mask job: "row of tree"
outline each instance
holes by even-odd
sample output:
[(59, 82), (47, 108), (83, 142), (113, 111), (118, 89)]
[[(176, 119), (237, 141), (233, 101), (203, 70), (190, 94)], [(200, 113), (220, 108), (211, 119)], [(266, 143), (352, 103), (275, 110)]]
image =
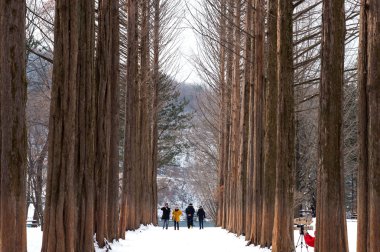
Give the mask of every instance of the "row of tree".
[[(167, 103), (160, 101), (165, 94), (160, 90), (168, 81), (160, 70), (166, 67), (161, 56), (171, 44), (171, 9), (175, 5), (170, 1), (149, 1), (89, 0), (74, 2), (66, 0), (47, 1), (39, 3), (22, 1), (1, 2), (1, 31), (8, 36), (1, 37), (1, 123), (1, 172), (0, 251), (26, 251), (26, 206), (33, 204), (36, 208), (35, 215), (43, 227), (43, 238), (42, 251), (94, 251), (94, 233), (99, 247), (107, 246), (107, 241), (124, 238), (126, 230), (137, 229), (140, 224), (157, 223), (157, 186), (156, 180), (159, 157), (159, 121), (166, 116), (158, 114)], [(43, 125), (38, 114), (44, 114), (50, 103), (49, 125)], [(27, 92), (25, 63), (28, 63), (28, 97), (31, 98), (26, 109)], [(179, 104), (175, 109), (180, 110), (173, 117), (180, 117), (184, 107)], [(166, 92), (172, 92), (174, 86), (170, 86)], [(44, 169), (46, 156), (48, 169)], [(48, 77), (52, 68), (52, 80)]]
[[(272, 247), (273, 251), (293, 251), (293, 216), (298, 214), (298, 209), (307, 201), (306, 207), (317, 208), (317, 234), (316, 251), (348, 251), (346, 227), (345, 194), (350, 202), (349, 210), (358, 213), (358, 251), (375, 251), (379, 248), (377, 231), (372, 224), (380, 222), (373, 216), (378, 214), (378, 181), (376, 176), (378, 164), (378, 133), (374, 125), (370, 131), (372, 119), (378, 117), (379, 90), (375, 64), (376, 53), (372, 51), (380, 44), (374, 38), (379, 25), (372, 19), (380, 9), (376, 1), (315, 1), (311, 0), (291, 1), (239, 1), (208, 1), (204, 5), (204, 11), (195, 27), (205, 42), (198, 66), (218, 106), (217, 121), (211, 121), (210, 126), (218, 129), (218, 201), (217, 224), (237, 234), (245, 234), (248, 242), (265, 247)], [(358, 30), (356, 26), (360, 9), (360, 55), (357, 70), (356, 63)], [(359, 105), (359, 135), (356, 136), (355, 107)], [(358, 206), (356, 210), (356, 172), (359, 163), (358, 188)], [(210, 101), (206, 106), (210, 110), (216, 106)], [(355, 95), (356, 89), (360, 90), (358, 103)], [(345, 178), (344, 165), (349, 166), (345, 171), (350, 175)], [(344, 193), (345, 186), (351, 190), (349, 194)], [(335, 223), (337, 227), (331, 230), (331, 223)], [(360, 152), (355, 155), (358, 143)], [(369, 80), (368, 73), (374, 74)]]

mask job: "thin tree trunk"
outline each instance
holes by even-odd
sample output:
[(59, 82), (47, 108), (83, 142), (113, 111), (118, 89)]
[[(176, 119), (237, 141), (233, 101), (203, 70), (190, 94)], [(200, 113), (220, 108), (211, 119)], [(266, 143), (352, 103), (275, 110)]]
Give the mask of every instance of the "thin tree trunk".
[(120, 220), (119, 235), (121, 238), (125, 238), (125, 231), (135, 229), (138, 224), (136, 223), (137, 217), (136, 198), (137, 180), (136, 153), (138, 150), (136, 145), (137, 143), (136, 126), (137, 116), (136, 105), (138, 101), (137, 64), (136, 64), (138, 55), (137, 50), (138, 43), (137, 38), (137, 4), (138, 4), (136, 0), (128, 0), (128, 38), (127, 61), (127, 77), (126, 100), (125, 140), (124, 151), (124, 165), (121, 212)]
[(219, 117), (219, 136), (218, 151), (219, 155), (218, 170), (218, 198), (217, 200), (218, 204), (217, 215), (217, 219), (216, 223), (219, 227), (223, 225), (224, 207), (224, 200), (223, 193), (225, 189), (225, 182), (224, 177), (226, 172), (225, 169), (226, 158), (225, 147), (227, 143), (226, 140), (226, 132), (225, 128), (226, 120), (226, 82), (225, 78), (226, 64), (226, 49), (225, 51), (226, 43), (226, 0), (221, 0), (221, 12), (219, 20), (219, 34), (220, 38), (219, 51), (219, 88), (220, 92)]
[[(150, 110), (149, 89), (150, 82), (149, 49), (149, 21), (150, 5), (148, 0), (144, 0), (141, 4), (142, 6), (141, 10), (142, 14), (141, 35), (141, 71), (140, 75), (141, 95), (141, 109), (140, 107), (141, 115), (140, 121), (141, 137), (141, 145), (140, 150), (142, 179), (141, 182), (142, 204), (141, 209), (146, 209), (157, 208), (152, 203), (151, 196), (153, 192), (151, 189), (152, 185), (152, 181), (149, 179), (151, 172), (151, 167), (149, 167), (149, 159), (142, 157), (147, 156), (151, 156), (150, 150), (150, 131), (151, 121), (149, 115)], [(141, 211), (142, 224), (150, 224), (152, 221), (152, 211)]]
[(263, 120), (264, 112), (263, 114), (264, 98), (264, 6), (264, 1), (260, 0), (255, 0), (255, 40), (254, 76), (254, 124), (253, 133), (254, 137), (253, 141), (253, 158), (254, 162), (253, 173), (253, 197), (252, 212), (251, 242), (256, 245), (260, 244), (261, 236), (261, 231), (263, 208), (262, 202), (263, 200), (263, 163), (262, 159), (263, 155)]
[(240, 53), (241, 43), (240, 45), (241, 35), (240, 28), (241, 0), (235, 0), (234, 31), (234, 56), (233, 65), (232, 88), (231, 104), (232, 108), (231, 115), (232, 119), (231, 130), (231, 175), (232, 173), (231, 182), (230, 192), (231, 202), (231, 206), (230, 219), (231, 217), (230, 229), (232, 232), (237, 233), (241, 224), (239, 221), (241, 218), (241, 214), (237, 210), (242, 208), (241, 203), (237, 199), (237, 190), (239, 163), (240, 132), (240, 110), (241, 106), (240, 81)]
[(26, 102), (26, 97), (25, 49), (25, 19), (26, 5), (24, 0), (16, 0), (14, 1), (1, 1), (0, 6), (0, 30), (1, 34), (0, 43), (0, 108), (1, 112), (0, 137), (1, 142), (0, 149), (1, 158), (0, 163), (0, 232), (0, 251), (19, 252), (26, 252), (26, 182), (27, 152), (25, 112)]
[(159, 48), (160, 34), (160, 0), (153, 0), (154, 16), (154, 28), (153, 39), (153, 69), (152, 84), (153, 88), (152, 93), (152, 137), (151, 141), (152, 159), (152, 168), (153, 188), (152, 193), (153, 197), (152, 202), (152, 206), (154, 206), (152, 215), (154, 224), (158, 223), (157, 222), (157, 209), (156, 211), (157, 203), (157, 180), (158, 158), (158, 103), (159, 69), (159, 61), (160, 53)]
[(278, 84), (277, 135), (282, 137), (277, 138), (276, 180), (275, 210), (272, 243), (272, 252), (289, 252), (294, 251), (293, 236), (293, 202), (294, 180), (294, 144), (295, 140), (294, 113), (293, 69), (292, 26), (292, 16), (293, 6), (291, 0), (278, 0), (278, 6), (277, 29), (277, 78)]
[(248, 2), (247, 7), (247, 13), (245, 31), (247, 33), (246, 38), (245, 45), (244, 80), (242, 86), (242, 99), (240, 127), (241, 131), (240, 134), (240, 144), (238, 184), (238, 188), (237, 193), (238, 193), (237, 200), (241, 202), (241, 207), (242, 208), (238, 209), (240, 218), (237, 222), (241, 223), (241, 227), (238, 231), (237, 235), (246, 234), (247, 200), (247, 169), (248, 161), (247, 163), (248, 153), (249, 117), (249, 107), (250, 95), (251, 81), (252, 59), (251, 57), (252, 41), (250, 34), (252, 27), (252, 17), (253, 11), (251, 2)]
[(378, 1), (368, 0), (361, 0), (359, 54), (358, 70), (359, 76), (359, 166), (358, 189), (358, 217), (357, 252), (374, 252), (380, 250), (380, 233), (379, 229), (380, 221), (380, 154), (380, 147), (379, 143), (380, 135), (380, 130), (378, 126), (380, 119), (380, 75), (378, 74), (379, 68), (380, 52), (379, 54), (380, 44), (378, 40), (380, 30), (380, 26), (377, 20), (380, 14), (380, 5)]

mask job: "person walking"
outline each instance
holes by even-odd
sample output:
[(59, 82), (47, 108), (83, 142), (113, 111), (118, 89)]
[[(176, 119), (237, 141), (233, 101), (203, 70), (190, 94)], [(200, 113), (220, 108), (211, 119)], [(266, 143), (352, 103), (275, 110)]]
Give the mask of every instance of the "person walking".
[(185, 211), (187, 218), (187, 223), (188, 229), (192, 228), (193, 226), (193, 219), (195, 211), (195, 210), (192, 204), (190, 203), (186, 209)]
[(171, 209), (169, 208), (168, 203), (165, 203), (165, 206), (160, 209), (163, 211), (162, 215), (163, 225), (163, 229), (165, 229), (165, 226), (167, 230), (168, 228), (169, 221)]
[(172, 214), (174, 223), (174, 230), (177, 230), (175, 229), (179, 230), (179, 226), (180, 216), (182, 215), (182, 211), (178, 209), (180, 208), (176, 207), (175, 208), (175, 209)]
[(206, 217), (205, 212), (202, 206), (199, 206), (199, 208), (197, 212), (197, 214), (199, 222), (199, 228), (202, 229), (204, 228), (204, 226), (203, 222)]

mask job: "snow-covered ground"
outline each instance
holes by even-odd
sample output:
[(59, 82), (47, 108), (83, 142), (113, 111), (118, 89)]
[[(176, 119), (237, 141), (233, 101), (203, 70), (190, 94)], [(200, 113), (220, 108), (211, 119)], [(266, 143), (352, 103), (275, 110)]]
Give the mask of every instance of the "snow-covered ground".
[[(232, 252), (269, 252), (269, 249), (262, 249), (252, 246), (247, 246), (244, 237), (239, 237), (220, 228), (212, 227), (201, 230), (197, 228), (189, 229), (183, 227), (176, 231), (171, 226), (168, 230), (164, 230), (160, 227), (148, 226), (143, 226), (136, 231), (129, 231), (126, 235), (126, 240), (122, 240), (111, 245), (113, 252), (136, 252), (153, 251), (157, 252), (178, 251), (184, 252), (205, 251)], [(28, 252), (40, 252), (42, 238), (42, 234), (39, 228), (28, 228)], [(352, 252), (356, 251), (356, 235), (357, 221), (347, 220), (348, 236), (350, 251)], [(295, 230), (294, 237), (296, 243), (299, 237), (299, 232)], [(314, 248), (308, 248), (308, 252), (313, 252)], [(103, 252), (106, 250), (97, 249), (96, 252)], [(309, 230), (309, 233), (313, 235), (315, 233)], [(296, 251), (301, 251), (299, 246)], [(303, 251), (307, 251), (304, 246)]]

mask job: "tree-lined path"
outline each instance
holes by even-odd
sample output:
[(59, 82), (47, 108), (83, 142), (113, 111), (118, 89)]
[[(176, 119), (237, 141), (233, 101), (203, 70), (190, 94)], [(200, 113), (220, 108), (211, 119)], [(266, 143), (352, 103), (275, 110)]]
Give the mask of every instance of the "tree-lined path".
[[(133, 233), (142, 225), (157, 225), (160, 206), (167, 202), (182, 209), (187, 205), (202, 206), (218, 227), (205, 232), (194, 230), (169, 231), (163, 246), (179, 250), (188, 243), (201, 250), (211, 243), (223, 252), (245, 244), (244, 251), (259, 246), (277, 252), (295, 252), (294, 218), (314, 216), (315, 220), (315, 252), (376, 252), (380, 251), (380, 49), (380, 0), (55, 0), (1, 0), (0, 8), (0, 252), (26, 252), (28, 235), (38, 234), (26, 228), (27, 209), (34, 206), (27, 227), (37, 226), (42, 232), (40, 251), (45, 252), (94, 252), (97, 246), (105, 251), (107, 244), (133, 246), (137, 250), (159, 245), (156, 237), (166, 237), (155, 227)], [(193, 64), (200, 83), (187, 83), (176, 76), (184, 69), (179, 60), (181, 41), (187, 41), (185, 33), (190, 30), (196, 35), (193, 54), (188, 56), (185, 64)], [(348, 227), (346, 219), (357, 219), (357, 227)], [(170, 237), (181, 244), (171, 246)], [(310, 225), (308, 217), (301, 223)]]

